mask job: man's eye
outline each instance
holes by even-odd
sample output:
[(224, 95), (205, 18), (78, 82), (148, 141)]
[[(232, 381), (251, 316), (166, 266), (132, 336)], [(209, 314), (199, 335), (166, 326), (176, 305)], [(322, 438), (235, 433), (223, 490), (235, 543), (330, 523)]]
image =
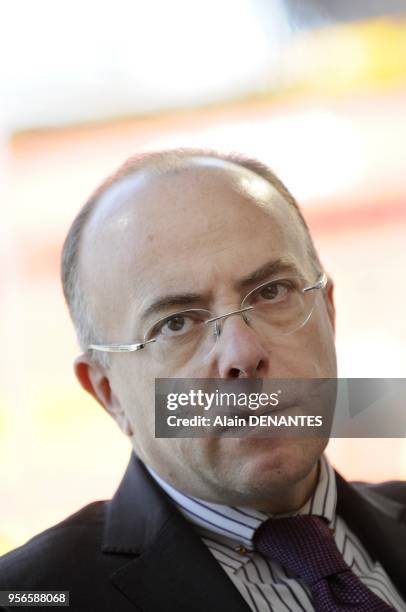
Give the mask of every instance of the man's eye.
[(259, 292), (258, 297), (264, 300), (271, 301), (278, 301), (284, 298), (288, 292), (289, 288), (286, 284), (280, 283), (271, 283), (263, 287)]
[(205, 310), (193, 309), (193, 310), (174, 313), (158, 321), (145, 333), (145, 340), (164, 338), (181, 338), (185, 337), (201, 328), (203, 323), (210, 318), (211, 313)]
[(191, 330), (195, 322), (192, 318), (186, 315), (176, 315), (166, 320), (160, 327), (159, 331), (162, 335), (166, 336), (170, 336), (181, 335), (186, 333)]
[(176, 332), (180, 331), (184, 328), (185, 324), (185, 317), (183, 316), (176, 316), (171, 319), (165, 324), (168, 329), (172, 332)]

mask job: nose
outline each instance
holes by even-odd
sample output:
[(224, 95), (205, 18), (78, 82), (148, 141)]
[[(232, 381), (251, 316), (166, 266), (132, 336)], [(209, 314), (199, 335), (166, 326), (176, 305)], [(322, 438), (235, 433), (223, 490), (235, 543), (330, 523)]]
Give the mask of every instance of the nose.
[(232, 316), (220, 322), (219, 333), (212, 355), (213, 359), (213, 367), (216, 372), (217, 377), (226, 379), (237, 378), (257, 378), (264, 377), (269, 365), (269, 359), (268, 352), (265, 347), (263, 341), (255, 331), (247, 324), (242, 316)]

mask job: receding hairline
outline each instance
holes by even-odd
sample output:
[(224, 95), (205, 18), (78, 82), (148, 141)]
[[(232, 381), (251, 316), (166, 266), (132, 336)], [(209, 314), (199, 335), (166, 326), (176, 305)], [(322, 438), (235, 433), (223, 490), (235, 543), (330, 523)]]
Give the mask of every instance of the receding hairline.
[[(122, 206), (126, 206), (130, 200), (133, 204), (138, 192), (154, 187), (153, 179), (166, 179), (186, 173), (185, 181), (188, 175), (201, 172), (213, 175), (217, 174), (222, 179), (234, 181), (233, 173), (235, 175), (236, 191), (241, 192), (255, 203), (264, 204), (269, 196), (276, 195), (286, 200), (285, 195), (268, 179), (247, 167), (225, 158), (216, 158), (208, 154), (179, 156), (170, 154), (166, 157), (153, 160), (147, 164), (139, 165), (120, 175), (113, 178), (97, 195), (86, 223), (86, 227), (94, 222), (93, 231), (97, 234), (102, 223), (119, 213)], [(258, 185), (251, 188), (254, 179)], [(83, 235), (86, 228), (84, 227), (81, 235)], [(268, 187), (269, 192), (265, 193)]]
[(135, 177), (145, 171), (159, 176), (193, 167), (198, 165), (220, 170), (227, 166), (231, 168), (243, 168), (269, 183), (285, 200), (295, 208), (302, 221), (308, 229), (301, 214), (298, 204), (293, 196), (283, 183), (271, 169), (258, 160), (234, 153), (224, 153), (208, 149), (190, 149), (172, 149), (155, 152), (149, 152), (139, 155), (135, 155), (126, 160), (115, 172), (104, 180), (94, 192), (84, 205), (91, 207), (93, 211), (103, 196), (108, 194), (111, 188), (119, 184), (124, 180), (131, 177)]

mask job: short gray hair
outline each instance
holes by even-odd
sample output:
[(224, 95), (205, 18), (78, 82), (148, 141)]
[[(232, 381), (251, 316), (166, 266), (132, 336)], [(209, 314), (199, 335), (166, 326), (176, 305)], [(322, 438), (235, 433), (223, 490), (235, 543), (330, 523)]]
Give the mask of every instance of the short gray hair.
[[(85, 203), (75, 218), (69, 230), (63, 246), (61, 261), (61, 276), (64, 294), (76, 332), (81, 349), (87, 351), (90, 344), (102, 343), (106, 340), (102, 336), (103, 331), (95, 317), (82, 285), (79, 272), (79, 260), (83, 231), (96, 206), (100, 199), (111, 187), (127, 177), (142, 169), (151, 167), (168, 162), (168, 168), (173, 167), (173, 163), (189, 157), (209, 157), (230, 162), (243, 167), (262, 177), (271, 184), (295, 211), (305, 231), (306, 247), (311, 260), (316, 269), (321, 270), (320, 261), (307, 224), (294, 197), (272, 170), (256, 159), (233, 153), (223, 153), (213, 150), (184, 148), (158, 151), (132, 156), (101, 184)], [(109, 354), (92, 351), (92, 358), (105, 368), (109, 365)]]

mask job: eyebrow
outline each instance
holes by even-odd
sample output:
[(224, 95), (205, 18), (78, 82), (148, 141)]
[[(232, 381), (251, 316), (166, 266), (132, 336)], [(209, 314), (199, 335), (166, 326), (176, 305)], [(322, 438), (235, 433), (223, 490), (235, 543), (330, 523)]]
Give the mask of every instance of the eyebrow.
[(298, 267), (290, 257), (282, 257), (275, 260), (270, 260), (260, 267), (236, 283), (236, 287), (239, 289), (243, 289), (248, 288), (255, 283), (260, 283), (270, 277), (273, 276), (286, 273), (299, 275), (302, 279), (303, 275)]
[(143, 322), (152, 314), (158, 313), (173, 307), (173, 308), (184, 305), (186, 306), (201, 305), (204, 299), (202, 295), (194, 293), (185, 293), (183, 294), (172, 294), (161, 297), (151, 303), (142, 314), (141, 319)]
[[(235, 285), (238, 290), (248, 289), (255, 283), (260, 283), (270, 277), (280, 274), (288, 273), (298, 274), (302, 277), (299, 269), (291, 259), (287, 257), (282, 257), (275, 260), (270, 260), (260, 267), (242, 279), (238, 281)], [(200, 306), (207, 300), (207, 296), (195, 293), (183, 293), (181, 294), (169, 294), (161, 297), (153, 301), (145, 310), (141, 316), (141, 321), (145, 322), (151, 315), (166, 311), (171, 308), (175, 309), (180, 306)]]

